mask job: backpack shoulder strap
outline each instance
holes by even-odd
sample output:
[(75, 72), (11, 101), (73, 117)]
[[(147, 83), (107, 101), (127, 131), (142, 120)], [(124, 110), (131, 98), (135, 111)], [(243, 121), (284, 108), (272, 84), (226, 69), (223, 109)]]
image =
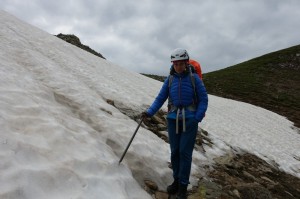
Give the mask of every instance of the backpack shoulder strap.
[(194, 103), (198, 102), (197, 101), (197, 95), (196, 91), (195, 78), (194, 73), (195, 75), (195, 71), (192, 70), (192, 67), (194, 66), (190, 65), (189, 67), (191, 82), (193, 87), (195, 99)]
[(168, 78), (168, 90), (169, 94), (168, 97), (168, 113), (171, 109), (172, 101), (171, 102), (170, 93), (170, 89), (172, 82), (174, 78), (174, 77), (171, 73)]
[(174, 76), (173, 75), (169, 75), (169, 79), (168, 82), (169, 80), (168, 85), (169, 89), (170, 89)]
[(189, 65), (189, 71), (191, 80), (194, 90), (195, 93), (195, 76), (194, 78), (195, 71), (192, 65)]

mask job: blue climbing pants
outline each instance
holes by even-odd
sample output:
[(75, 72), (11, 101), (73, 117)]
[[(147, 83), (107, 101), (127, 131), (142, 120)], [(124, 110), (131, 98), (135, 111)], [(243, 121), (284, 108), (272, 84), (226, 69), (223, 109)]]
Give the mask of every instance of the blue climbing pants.
[(180, 183), (185, 185), (189, 184), (189, 179), (191, 168), (192, 159), (192, 155), (196, 138), (196, 136), (198, 129), (198, 122), (193, 118), (186, 118), (186, 132), (182, 132), (182, 121), (179, 121), (179, 131), (176, 135), (176, 119), (168, 119), (168, 131), (169, 141), (171, 152), (171, 159), (173, 174), (174, 179), (178, 179)]

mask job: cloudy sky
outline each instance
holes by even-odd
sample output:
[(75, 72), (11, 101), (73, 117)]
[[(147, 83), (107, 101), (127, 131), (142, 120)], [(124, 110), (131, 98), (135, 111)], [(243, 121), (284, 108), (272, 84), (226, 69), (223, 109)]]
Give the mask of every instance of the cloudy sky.
[(184, 0), (88, 0), (68, 0), (60, 1), (38, 0), (0, 0), (0, 8), (51, 34), (74, 34), (79, 37), (82, 43), (101, 53), (109, 61), (133, 71), (154, 74), (166, 75), (169, 70), (170, 62), (169, 58), (172, 50), (178, 47), (187, 49), (191, 57), (201, 62), (203, 73), (213, 71), (233, 65), (267, 53), (300, 44), (300, 0), (294, 0)]

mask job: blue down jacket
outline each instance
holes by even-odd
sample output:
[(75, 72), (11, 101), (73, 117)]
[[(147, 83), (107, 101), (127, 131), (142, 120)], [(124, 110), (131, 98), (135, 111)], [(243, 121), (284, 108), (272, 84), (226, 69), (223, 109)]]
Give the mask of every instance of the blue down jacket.
[[(146, 112), (152, 117), (161, 107), (170, 95), (170, 99), (173, 105), (177, 106), (175, 107), (187, 107), (193, 104), (193, 101), (195, 101), (195, 97), (194, 88), (192, 84), (192, 79), (189, 72), (187, 72), (180, 74), (174, 73), (172, 83), (169, 89), (169, 77), (165, 80), (161, 89), (158, 95), (150, 107)], [(207, 94), (206, 89), (202, 81), (197, 74), (193, 73), (195, 81), (195, 86), (197, 97), (196, 111), (189, 110), (185, 108), (185, 118), (193, 118), (199, 122), (201, 122), (204, 116), (207, 109), (208, 103), (208, 98)], [(167, 118), (176, 119), (176, 110), (168, 112)]]

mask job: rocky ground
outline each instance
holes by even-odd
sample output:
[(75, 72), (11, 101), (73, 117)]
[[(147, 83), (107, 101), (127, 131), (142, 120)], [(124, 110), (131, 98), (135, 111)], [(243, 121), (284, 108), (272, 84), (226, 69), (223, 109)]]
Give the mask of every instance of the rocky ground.
[[(276, 164), (272, 165), (252, 154), (233, 151), (232, 152), (224, 156), (215, 159), (215, 164), (212, 169), (207, 167), (206, 172), (206, 178), (199, 176), (199, 181), (198, 186), (189, 190), (189, 199), (300, 199), (300, 179), (279, 170)], [(165, 134), (166, 124), (164, 117), (165, 113), (160, 112), (155, 116), (144, 121), (144, 127), (149, 129), (158, 136), (168, 142), (167, 134)], [(156, 184), (150, 181), (145, 181), (145, 190), (152, 194), (154, 199), (160, 199), (175, 198), (175, 196), (170, 196), (163, 190), (158, 190)], [(203, 145), (211, 146), (213, 144), (211, 140), (209, 140), (208, 132), (201, 130), (198, 134), (197, 141), (195, 149), (204, 151)]]

